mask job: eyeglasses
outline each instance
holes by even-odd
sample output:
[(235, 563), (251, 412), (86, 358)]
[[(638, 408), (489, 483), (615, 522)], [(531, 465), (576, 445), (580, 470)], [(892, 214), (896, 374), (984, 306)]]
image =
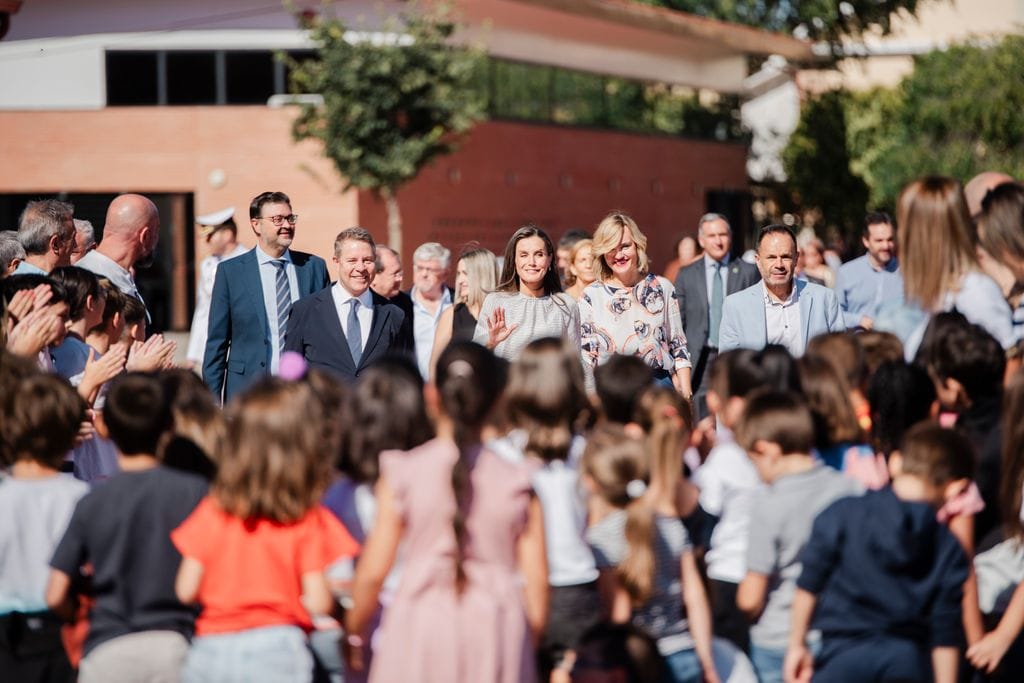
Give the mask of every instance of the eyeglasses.
[(291, 214), (282, 216), (281, 215), (266, 217), (259, 217), (259, 220), (270, 220), (275, 226), (280, 227), (286, 222), (293, 225), (296, 224), (299, 216), (296, 214)]

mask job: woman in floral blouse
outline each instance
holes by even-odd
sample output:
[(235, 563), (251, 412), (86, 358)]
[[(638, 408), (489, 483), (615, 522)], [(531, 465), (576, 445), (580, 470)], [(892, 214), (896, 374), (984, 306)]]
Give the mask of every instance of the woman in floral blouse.
[(584, 290), (579, 300), (580, 328), (582, 359), (588, 381), (588, 387), (592, 387), (593, 369), (614, 354), (636, 355), (652, 368), (658, 382), (675, 387), (687, 401), (691, 396), (691, 363), (674, 288), (668, 280), (650, 273), (646, 250), (647, 240), (633, 219), (623, 213), (613, 212), (602, 221), (595, 232), (592, 247), (598, 279)]

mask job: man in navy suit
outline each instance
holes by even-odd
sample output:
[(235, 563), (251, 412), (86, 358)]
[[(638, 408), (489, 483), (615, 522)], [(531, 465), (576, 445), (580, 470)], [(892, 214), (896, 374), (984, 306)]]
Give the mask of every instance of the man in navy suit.
[(757, 282), (761, 278), (756, 267), (739, 259), (731, 258), (732, 237), (731, 228), (725, 216), (715, 213), (707, 213), (698, 222), (698, 241), (704, 251), (704, 255), (680, 271), (676, 278), (675, 287), (687, 343), (694, 366), (692, 381), (694, 389), (694, 407), (699, 420), (707, 415), (706, 398), (709, 369), (717, 356), (719, 343), (719, 330), (725, 297)]
[(392, 353), (408, 354), (410, 347), (405, 315), (399, 307), (369, 288), (375, 273), (376, 249), (372, 236), (365, 229), (354, 227), (342, 231), (336, 238), (334, 262), (338, 265), (338, 282), (296, 303), (288, 322), (285, 350), (301, 353), (311, 368), (325, 369), (348, 383), (354, 381), (361, 372), (378, 360)]
[(257, 238), (256, 247), (240, 256), (223, 261), (217, 269), (210, 308), (208, 334), (203, 363), (203, 379), (213, 392), (226, 402), (260, 377), (277, 371), (287, 322), (294, 301), (325, 288), (329, 283), (326, 262), (317, 256), (290, 250), (298, 217), (292, 212), (290, 200), (283, 192), (263, 192), (250, 203), (250, 224)]
[(723, 351), (735, 348), (761, 349), (770, 344), (782, 345), (795, 357), (802, 356), (809, 339), (820, 334), (845, 330), (837, 298), (831, 289), (803, 280), (796, 280), (794, 275), (797, 258), (796, 238), (792, 230), (784, 225), (769, 225), (761, 230), (757, 243), (756, 263), (763, 281), (725, 298), (720, 333), (719, 348)]

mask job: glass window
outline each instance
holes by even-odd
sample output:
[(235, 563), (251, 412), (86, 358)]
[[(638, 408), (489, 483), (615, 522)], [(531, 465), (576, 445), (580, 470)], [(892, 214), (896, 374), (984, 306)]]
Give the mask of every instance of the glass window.
[(225, 53), (226, 75), (226, 99), (228, 104), (264, 104), (274, 92), (274, 57), (270, 51), (229, 51)]
[(157, 56), (155, 52), (112, 51), (106, 53), (106, 79), (107, 101), (108, 106), (127, 105), (154, 105), (158, 103), (157, 66)]
[(211, 51), (179, 51), (166, 53), (167, 81), (167, 104), (178, 105), (217, 104), (217, 97), (215, 53)]

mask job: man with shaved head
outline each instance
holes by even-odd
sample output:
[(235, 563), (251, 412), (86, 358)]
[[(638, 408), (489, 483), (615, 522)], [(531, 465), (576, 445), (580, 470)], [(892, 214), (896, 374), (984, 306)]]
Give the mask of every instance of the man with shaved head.
[(76, 265), (108, 279), (122, 292), (143, 302), (131, 271), (132, 267), (147, 267), (152, 264), (160, 233), (160, 220), (157, 208), (151, 200), (139, 194), (122, 194), (112, 201), (107, 212), (101, 241), (96, 248), (83, 256)]
[(982, 201), (989, 190), (1008, 182), (1014, 182), (1014, 178), (1004, 173), (996, 171), (985, 171), (972, 178), (964, 187), (964, 194), (972, 219), (976, 220), (982, 211)]

